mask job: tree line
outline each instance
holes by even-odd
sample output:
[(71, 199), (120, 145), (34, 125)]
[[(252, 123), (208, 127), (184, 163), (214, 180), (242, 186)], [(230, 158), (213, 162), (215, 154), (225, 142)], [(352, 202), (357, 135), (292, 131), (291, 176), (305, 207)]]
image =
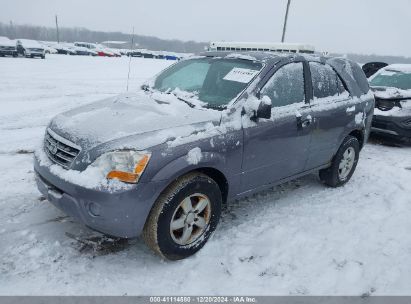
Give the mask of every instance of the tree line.
[[(138, 46), (138, 48), (143, 48), (156, 51), (168, 51), (185, 53), (198, 53), (203, 51), (208, 45), (208, 43), (202, 42), (160, 39), (156, 37), (135, 34), (134, 41)], [(127, 41), (129, 42), (122, 47), (126, 48), (131, 48), (131, 35), (120, 32), (112, 32), (94, 31), (84, 28), (70, 28), (64, 27), (59, 29), (60, 41), (71, 42), (79, 41), (97, 43), (105, 41)], [(22, 25), (6, 24), (0, 22), (0, 36), (5, 36), (11, 39), (17, 39), (17, 38), (38, 40), (43, 41), (57, 41), (57, 33), (55, 28), (31, 25)], [(379, 61), (389, 63), (411, 63), (411, 58), (399, 56), (389, 56), (370, 54), (346, 54), (345, 56), (352, 60), (361, 63), (365, 63), (375, 61)], [(343, 56), (340, 54), (332, 54), (336, 56)]]
[[(104, 41), (126, 41), (130, 43), (124, 45), (124, 48), (131, 48), (131, 34), (127, 34), (120, 32), (112, 32), (94, 31), (83, 28), (71, 28), (63, 27), (59, 29), (59, 35), (60, 41), (67, 42), (72, 42), (79, 41), (97, 43)], [(206, 43), (192, 41), (170, 40), (162, 39), (155, 37), (135, 34), (133, 39), (138, 46), (138, 48), (144, 48), (156, 51), (169, 51), (178, 52), (197, 53), (203, 51), (208, 44)], [(0, 36), (5, 36), (11, 39), (15, 39), (19, 38), (24, 39), (30, 39), (44, 41), (57, 41), (57, 33), (55, 28), (41, 26), (0, 23)]]

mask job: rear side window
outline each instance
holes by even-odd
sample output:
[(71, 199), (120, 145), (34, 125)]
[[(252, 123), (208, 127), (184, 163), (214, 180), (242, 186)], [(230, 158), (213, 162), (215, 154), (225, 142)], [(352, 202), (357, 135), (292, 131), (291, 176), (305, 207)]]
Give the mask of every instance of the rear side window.
[(303, 65), (302, 63), (291, 63), (282, 67), (278, 70), (275, 73), (261, 90), (260, 94), (268, 96), (271, 100), (273, 107), (278, 107), (285, 106), (290, 104), (304, 102), (305, 98), (304, 82)]
[(370, 89), (368, 80), (364, 72), (358, 64), (352, 62), (348, 62), (347, 65), (350, 65), (352, 71), (352, 75), (361, 91), (364, 94), (368, 93), (368, 92)]
[(330, 66), (323, 64), (315, 62), (309, 62), (310, 68), (312, 81), (313, 93), (314, 98), (323, 98), (342, 94), (346, 91), (345, 87), (343, 83), (337, 74)]

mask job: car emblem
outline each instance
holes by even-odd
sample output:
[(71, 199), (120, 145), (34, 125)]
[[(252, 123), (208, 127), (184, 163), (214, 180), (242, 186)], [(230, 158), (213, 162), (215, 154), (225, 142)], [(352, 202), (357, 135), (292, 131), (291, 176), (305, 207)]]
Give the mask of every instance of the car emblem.
[(55, 155), (56, 154), (58, 150), (57, 145), (51, 144), (49, 148), (51, 154)]

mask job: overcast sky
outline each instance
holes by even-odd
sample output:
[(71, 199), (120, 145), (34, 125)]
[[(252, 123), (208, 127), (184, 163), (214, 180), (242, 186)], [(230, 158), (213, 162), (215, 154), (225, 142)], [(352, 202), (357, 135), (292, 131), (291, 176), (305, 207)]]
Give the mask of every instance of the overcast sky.
[[(0, 21), (8, 23), (11, 19), (14, 23), (54, 26), (54, 15), (58, 13), (60, 26), (67, 27), (84, 27), (94, 30), (130, 32), (134, 25), (137, 34), (157, 36), (161, 38), (202, 41), (224, 40), (229, 41), (280, 41), (282, 27), (287, 0), (207, 0), (203, 1), (189, 0), (177, 0), (173, 1), (157, 0), (151, 1), (133, 0), (13, 0), (1, 2)], [(411, 27), (411, 0), (292, 0), (291, 4), (286, 41), (313, 44), (317, 50), (326, 50), (332, 52), (353, 52), (366, 54), (397, 55), (411, 56), (411, 41), (410, 37)]]

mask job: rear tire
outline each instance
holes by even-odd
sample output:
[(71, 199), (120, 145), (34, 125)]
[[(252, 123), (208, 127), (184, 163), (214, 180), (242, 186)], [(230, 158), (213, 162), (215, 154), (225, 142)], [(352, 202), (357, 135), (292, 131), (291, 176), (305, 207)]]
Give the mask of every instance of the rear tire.
[(353, 174), (356, 168), (359, 156), (360, 146), (357, 138), (351, 136), (347, 136), (344, 140), (336, 154), (333, 159), (330, 167), (319, 171), (319, 176), (322, 182), (331, 187), (337, 187), (341, 186), (345, 184), (349, 181)]
[(195, 172), (186, 175), (178, 179), (167, 188), (159, 197), (153, 207), (145, 224), (142, 236), (147, 246), (160, 256), (170, 260), (177, 260), (186, 258), (194, 254), (202, 248), (216, 228), (221, 214), (222, 195), (219, 187), (215, 181), (202, 173)]

